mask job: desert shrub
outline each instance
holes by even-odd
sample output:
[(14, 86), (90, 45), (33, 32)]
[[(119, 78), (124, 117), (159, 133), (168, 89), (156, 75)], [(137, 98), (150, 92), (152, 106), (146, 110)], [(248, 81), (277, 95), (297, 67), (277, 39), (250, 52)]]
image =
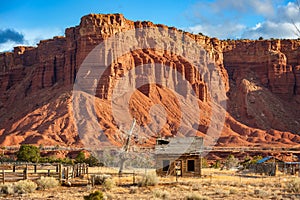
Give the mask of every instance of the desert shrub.
[(1, 185), (0, 186), (0, 193), (3, 194), (14, 194), (14, 188), (13, 184), (3, 184)]
[(135, 187), (130, 187), (129, 195), (130, 194), (136, 194), (138, 190), (138, 188), (134, 186)]
[(39, 189), (43, 189), (41, 190), (57, 187), (59, 185), (59, 181), (57, 180), (53, 177), (42, 177), (38, 180), (37, 181), (37, 182)]
[(185, 198), (187, 200), (208, 200), (211, 198), (203, 196), (198, 193), (189, 193), (191, 194), (187, 194)]
[(260, 198), (265, 198), (269, 196), (269, 195), (268, 191), (260, 189), (255, 189), (254, 192), (255, 195)]
[(139, 182), (138, 185), (143, 187), (148, 186), (153, 186), (157, 185), (159, 181), (157, 176), (156, 173), (147, 173), (149, 174), (145, 174)]
[(158, 190), (154, 190), (153, 193), (153, 195), (154, 197), (166, 200), (170, 198), (170, 193), (168, 191), (162, 190), (156, 189)]
[(221, 167), (221, 163), (220, 160), (216, 160), (212, 165), (213, 168), (217, 169)]
[(111, 178), (111, 176), (106, 174), (102, 174), (104, 175), (96, 175), (94, 179), (96, 185), (102, 185), (105, 181), (107, 179)]
[(202, 158), (202, 168), (208, 168), (209, 166), (208, 162), (206, 158)]
[(36, 190), (37, 186), (37, 184), (29, 180), (22, 180), (20, 181), (19, 181), (15, 183), (14, 184), (15, 192), (18, 193), (22, 194), (25, 193), (31, 193)]
[(84, 196), (84, 200), (100, 200), (104, 199), (104, 195), (103, 194), (101, 191), (96, 191), (92, 193), (91, 192), (88, 196)]
[(229, 155), (226, 160), (224, 164), (224, 166), (228, 169), (230, 169), (237, 166), (239, 161), (238, 160), (238, 159), (233, 156), (235, 155)]
[(232, 188), (229, 190), (229, 194), (238, 194), (239, 193), (238, 189), (234, 188)]
[(230, 192), (221, 188), (216, 188), (215, 190), (215, 194), (220, 195), (228, 196), (230, 193)]
[(300, 179), (298, 178), (291, 180), (286, 183), (285, 188), (288, 192), (295, 193), (300, 193)]
[(114, 180), (110, 178), (109, 179), (105, 179), (102, 185), (105, 190), (111, 190), (114, 186), (115, 188), (115, 184), (116, 185)]

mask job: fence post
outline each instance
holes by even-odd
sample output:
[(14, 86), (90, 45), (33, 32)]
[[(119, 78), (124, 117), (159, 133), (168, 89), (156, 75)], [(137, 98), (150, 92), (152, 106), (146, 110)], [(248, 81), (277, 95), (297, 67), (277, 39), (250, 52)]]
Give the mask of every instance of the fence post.
[(35, 163), (34, 168), (34, 173), (37, 173), (37, 165)]
[(50, 177), (50, 169), (48, 169), (48, 177)]
[(72, 176), (71, 174), (72, 178), (75, 178), (75, 165), (73, 165), (72, 168)]
[(135, 185), (135, 172), (133, 170), (133, 185)]
[(3, 168), (2, 170), (2, 176), (3, 174), (2, 179), (2, 183), (5, 184), (5, 172)]
[(90, 165), (86, 164), (86, 173), (88, 176), (88, 172), (89, 166)]
[(91, 183), (92, 181), (92, 187), (94, 187), (95, 183), (95, 175), (92, 175), (91, 178), (92, 178)]
[(78, 168), (79, 165), (78, 164), (74, 165), (76, 166), (76, 177), (80, 176), (79, 175), (79, 166)]
[(69, 167), (67, 167), (66, 172), (66, 179), (68, 182), (69, 176)]
[(79, 172), (78, 176), (82, 175), (81, 174), (81, 169), (82, 171), (81, 167), (81, 163), (79, 163)]
[(62, 163), (58, 164), (59, 176), (59, 180), (61, 184), (62, 181), (62, 164), (60, 164)]
[(24, 180), (27, 180), (28, 178), (28, 166), (26, 163), (26, 166), (24, 170), (24, 175), (23, 173), (24, 177), (23, 175)]
[(13, 172), (17, 171), (16, 170), (16, 165), (14, 163), (13, 168)]

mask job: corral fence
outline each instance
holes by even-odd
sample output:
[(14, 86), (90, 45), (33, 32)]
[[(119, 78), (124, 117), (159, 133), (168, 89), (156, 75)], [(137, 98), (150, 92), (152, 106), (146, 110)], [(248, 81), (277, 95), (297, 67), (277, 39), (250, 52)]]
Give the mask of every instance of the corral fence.
[(34, 180), (38, 179), (43, 176), (46, 177), (53, 177), (60, 181), (60, 182), (67, 181), (85, 174), (88, 174), (88, 165), (84, 163), (81, 163), (73, 165), (65, 165), (58, 163), (59, 164), (47, 163), (0, 163), (0, 182), (4, 184), (6, 182), (15, 182), (21, 180)]

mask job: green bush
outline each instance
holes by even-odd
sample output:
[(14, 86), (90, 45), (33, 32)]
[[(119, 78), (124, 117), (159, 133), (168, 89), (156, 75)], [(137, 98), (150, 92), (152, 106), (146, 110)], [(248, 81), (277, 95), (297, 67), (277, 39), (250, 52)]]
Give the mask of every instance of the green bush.
[(32, 145), (28, 145), (24, 144), (26, 145), (21, 145), (21, 146), (18, 152), (17, 153), (17, 159), (18, 161), (33, 162), (39, 162), (40, 156), (40, 151), (38, 147)]
[(57, 180), (53, 177), (43, 177), (43, 176), (38, 180), (37, 181), (37, 182), (39, 189), (45, 190), (46, 189), (57, 187), (59, 185), (59, 181)]
[(85, 155), (83, 151), (80, 151), (77, 155), (75, 159), (75, 163), (84, 163), (86, 158), (85, 159)]
[(92, 193), (91, 192), (88, 196), (84, 196), (84, 200), (103, 200), (104, 198), (103, 193), (100, 191), (96, 191)]
[(213, 163), (212, 167), (216, 169), (217, 169), (221, 167), (221, 163), (220, 160), (216, 160), (215, 163)]
[(23, 180), (19, 181), (15, 183), (14, 182), (15, 192), (20, 194), (27, 193), (31, 193), (36, 190), (37, 186), (37, 184), (29, 180)]
[(139, 181), (138, 185), (143, 187), (148, 186), (153, 186), (157, 185), (159, 181), (157, 176), (156, 173), (147, 173), (149, 174), (145, 174), (141, 180)]
[(98, 159), (95, 157), (91, 155), (87, 158), (86, 158), (84, 162), (88, 164), (90, 167), (99, 166), (103, 166), (103, 163), (100, 163)]

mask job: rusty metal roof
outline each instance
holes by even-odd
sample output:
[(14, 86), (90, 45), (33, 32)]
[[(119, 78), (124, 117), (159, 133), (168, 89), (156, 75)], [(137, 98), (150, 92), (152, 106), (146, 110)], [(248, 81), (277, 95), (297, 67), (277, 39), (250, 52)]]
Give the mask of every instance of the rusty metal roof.
[(201, 154), (203, 147), (203, 138), (201, 137), (173, 137), (175, 138), (170, 138), (170, 142), (168, 144), (156, 145), (155, 148), (155, 154), (163, 154), (168, 155), (172, 154), (173, 155), (192, 154), (197, 154), (195, 155)]

